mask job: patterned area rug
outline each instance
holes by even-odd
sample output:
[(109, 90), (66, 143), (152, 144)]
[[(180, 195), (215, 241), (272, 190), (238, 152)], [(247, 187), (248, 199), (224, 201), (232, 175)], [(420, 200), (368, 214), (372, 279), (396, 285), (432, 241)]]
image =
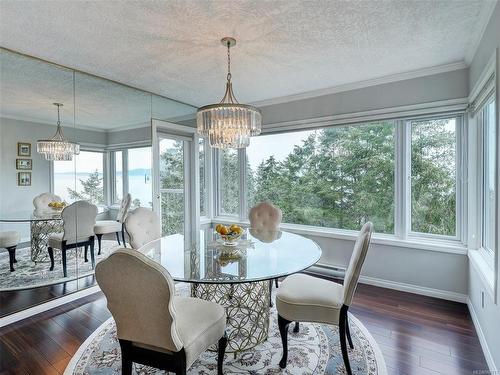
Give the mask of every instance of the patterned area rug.
[[(289, 351), (287, 369), (281, 370), (278, 364), (282, 354), (282, 346), (277, 324), (277, 314), (276, 309), (272, 308), (268, 340), (251, 350), (238, 354), (236, 358), (231, 354), (227, 353), (224, 361), (224, 374), (246, 374), (250, 375), (263, 374), (345, 374), (338, 335), (338, 327), (334, 326), (306, 323), (301, 323), (299, 333), (293, 333), (292, 324), (289, 331)], [(121, 374), (121, 357), (119, 344), (116, 337), (116, 327), (111, 317), (97, 329), (81, 346), (68, 365), (64, 375), (97, 374), (104, 374), (108, 375)], [(350, 362), (353, 374), (366, 375), (386, 375), (387, 371), (384, 360), (378, 345), (362, 323), (351, 314), (349, 318), (352, 337), (355, 349), (349, 351)], [(188, 369), (188, 374), (215, 374), (217, 369), (216, 362), (216, 353), (207, 351)], [(165, 374), (165, 372), (135, 363), (133, 369), (133, 374), (140, 375), (154, 375)], [(179, 285), (178, 294), (187, 295), (188, 287), (183, 285)]]
[[(8, 251), (0, 252), (0, 291), (23, 289), (55, 284), (76, 279), (76, 278), (93, 274), (90, 259), (90, 249), (88, 256), (89, 261), (84, 263), (84, 255), (83, 248), (78, 250), (78, 255), (74, 248), (67, 251), (67, 271), (68, 276), (64, 279), (62, 269), (61, 252), (57, 250), (54, 251), (55, 261), (54, 271), (49, 271), (50, 266), (50, 262), (39, 262), (35, 264), (30, 257), (30, 247), (20, 249), (16, 249), (16, 255), (17, 263), (14, 264), (15, 271), (10, 273)], [(96, 242), (95, 251), (96, 263), (105, 258), (113, 251), (121, 247), (116, 241), (106, 240), (102, 240), (102, 246), (101, 255), (97, 255), (98, 250)]]

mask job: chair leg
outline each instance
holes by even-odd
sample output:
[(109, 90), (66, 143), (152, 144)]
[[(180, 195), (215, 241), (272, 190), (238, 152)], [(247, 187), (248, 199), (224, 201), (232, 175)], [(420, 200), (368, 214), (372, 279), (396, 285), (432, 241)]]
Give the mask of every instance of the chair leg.
[(132, 373), (132, 360), (130, 359), (129, 346), (128, 342), (123, 342), (120, 340), (121, 353), (122, 363), (122, 375), (131, 375)]
[(126, 247), (125, 235), (125, 231), (123, 225), (122, 228), (122, 232), (121, 230), (122, 236), (123, 247), (127, 248)]
[(275, 287), (278, 288), (279, 288), (278, 279), (279, 278), (276, 278), (274, 279), (275, 283)]
[(16, 271), (15, 270), (13, 264), (17, 262), (15, 258), (15, 256), (16, 246), (10, 246), (12, 247), (7, 247), (7, 248), (9, 255), (9, 260), (10, 272)]
[(347, 312), (345, 317), (346, 323), (346, 334), (349, 345), (351, 349), (354, 349), (354, 347), (351, 336), (350, 331), (348, 316)]
[[(94, 243), (93, 239), (90, 243), (90, 249), (91, 261), (92, 269), (96, 268), (95, 267), (95, 260), (94, 247)], [(99, 253), (100, 255), (100, 252)]]
[(269, 306), (272, 307), (273, 307), (272, 294), (273, 284), (273, 280), (269, 280)]
[(101, 240), (103, 235), (101, 234), (97, 234), (96, 237), (97, 235), (98, 245), (98, 255), (101, 255)]
[(295, 325), (293, 331), (294, 333), (298, 333), (299, 331), (299, 322), (295, 322)]
[(119, 245), (121, 245), (120, 240), (119, 232), (115, 232), (117, 241)]
[(218, 375), (223, 375), (223, 367), (225, 352), (227, 344), (227, 336), (225, 332), (224, 335), (219, 339), (218, 344), (218, 352), (217, 367), (217, 371)]
[(341, 309), (339, 323), (339, 336), (344, 364), (348, 375), (352, 375), (348, 354), (347, 348), (346, 337), (346, 324), (347, 306), (343, 305)]
[(67, 263), (66, 254), (66, 250), (63, 244), (61, 251), (62, 253), (63, 272), (63, 276), (66, 277), (67, 277)]
[(54, 259), (53, 248), (51, 247), (49, 247), (47, 248), (51, 264), (50, 269), (48, 270), (53, 271), (54, 267)]
[(278, 314), (278, 322), (279, 330), (282, 341), (283, 352), (282, 357), (279, 363), (280, 368), (284, 369), (286, 366), (287, 362), (288, 348), (287, 341), (288, 327), (291, 322), (285, 319)]
[(84, 262), (88, 262), (88, 245), (85, 245), (84, 250)]

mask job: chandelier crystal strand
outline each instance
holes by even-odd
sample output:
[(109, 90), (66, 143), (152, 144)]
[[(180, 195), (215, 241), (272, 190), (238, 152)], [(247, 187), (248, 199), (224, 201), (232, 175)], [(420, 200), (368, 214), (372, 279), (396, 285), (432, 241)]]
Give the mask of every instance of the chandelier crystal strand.
[(225, 94), (220, 103), (205, 106), (198, 109), (197, 116), (197, 128), (199, 134), (209, 139), (210, 146), (217, 148), (243, 148), (248, 146), (250, 142), (250, 137), (260, 134), (262, 119), (261, 112), (255, 107), (249, 105), (239, 104), (232, 89), (231, 72), (230, 47), (235, 45), (236, 41), (232, 38), (223, 38), (221, 41), (224, 46), (227, 46), (227, 60), (228, 70)]
[(55, 135), (51, 139), (45, 140), (37, 140), (37, 152), (44, 155), (45, 159), (51, 161), (71, 161), (74, 154), (79, 154), (80, 150), (79, 144), (67, 141), (64, 137), (61, 125), (60, 116), (60, 107), (64, 105), (60, 103), (54, 103), (57, 107), (58, 111), (58, 115), (57, 128)]

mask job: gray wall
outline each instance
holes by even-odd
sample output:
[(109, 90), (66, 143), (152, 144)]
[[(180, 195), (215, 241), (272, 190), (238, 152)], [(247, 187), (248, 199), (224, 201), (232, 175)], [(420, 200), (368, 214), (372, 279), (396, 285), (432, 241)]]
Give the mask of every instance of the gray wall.
[(497, 2), (496, 6), (490, 19), (470, 66), (470, 74), (469, 76), (470, 88), (473, 89), (475, 84), (492, 56), (495, 48), (500, 47), (500, 2)]
[[(469, 278), (468, 287), (468, 291), (470, 303), (475, 313), (492, 359), (496, 362), (491, 370), (500, 370), (500, 289), (498, 286), (496, 292), (496, 302), (487, 291), (487, 286), (483, 284), (483, 280), (472, 265), (470, 265), (468, 274)], [(500, 47), (500, 2), (498, 2), (491, 17), (479, 46), (470, 66), (470, 87), (473, 88), (496, 49)], [(500, 88), (500, 61), (497, 53), (496, 69), (497, 73), (496, 81), (497, 89), (496, 108), (497, 130), (499, 129), (500, 107), (500, 101), (498, 95)], [(500, 274), (496, 273), (497, 285), (500, 286)], [(500, 232), (500, 217), (497, 216), (497, 227)], [(497, 269), (500, 269), (500, 256), (497, 256)], [(500, 244), (496, 243), (497, 253), (500, 252)], [(482, 302), (482, 295), (484, 295), (484, 305)], [(497, 185), (497, 193), (499, 188)]]
[(129, 143), (134, 142), (142, 142), (146, 144), (151, 144), (152, 140), (152, 128), (150, 123), (142, 125), (138, 125), (137, 128), (118, 131), (108, 132), (107, 135), (107, 146), (115, 146)]
[(307, 99), (261, 107), (264, 125), (296, 120), (309, 119), (332, 115), (346, 114), (372, 110), (380, 109), (467, 97), (469, 93), (468, 76), (468, 69), (462, 69), (438, 74), (379, 85)]

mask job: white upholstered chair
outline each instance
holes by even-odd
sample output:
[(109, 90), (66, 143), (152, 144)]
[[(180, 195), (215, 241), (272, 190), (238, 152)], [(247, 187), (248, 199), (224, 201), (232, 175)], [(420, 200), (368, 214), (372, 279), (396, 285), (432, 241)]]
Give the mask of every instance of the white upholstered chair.
[(48, 206), (49, 203), (56, 201), (60, 202), (62, 201), (60, 196), (48, 192), (40, 194), (33, 199), (33, 204), (36, 211), (44, 211), (51, 210)]
[(115, 233), (119, 246), (120, 244), (120, 231), (122, 236), (123, 246), (126, 247), (125, 235), (124, 230), (124, 222), (126, 218), (131, 202), (131, 194), (127, 194), (121, 201), (120, 208), (117, 215), (116, 220), (102, 220), (96, 221), (94, 228), (94, 232), (97, 238), (98, 242), (98, 253), (100, 256), (101, 250), (101, 242), (103, 234), (108, 234)]
[(54, 270), (54, 249), (60, 249), (62, 253), (63, 273), (64, 277), (67, 277), (66, 251), (70, 249), (76, 249), (83, 246), (85, 247), (85, 261), (87, 261), (87, 248), (90, 247), (92, 269), (95, 265), (94, 248), (94, 227), (98, 210), (96, 206), (86, 201), (77, 201), (63, 209), (61, 216), (63, 223), (63, 233), (59, 233), (51, 234), (48, 239), (48, 251), (51, 262), (50, 271)]
[(249, 215), (250, 227), (252, 229), (259, 230), (274, 231), (278, 231), (282, 220), (282, 211), (278, 207), (274, 206), (271, 202), (266, 201), (258, 204), (250, 209)]
[(367, 252), (373, 229), (372, 222), (367, 222), (362, 228), (355, 243), (353, 252), (345, 274), (343, 285), (330, 281), (303, 274), (295, 274), (288, 277), (282, 282), (276, 297), (276, 305), (278, 312), (278, 323), (283, 345), (283, 355), (279, 366), (285, 369), (287, 361), (287, 337), (288, 327), (291, 322), (295, 322), (294, 333), (299, 331), (299, 322), (312, 322), (338, 325), (342, 354), (347, 373), (352, 374), (347, 350), (346, 337), (352, 350), (353, 346), (352, 340), (350, 335), (347, 311), (352, 302), (353, 297)]
[(136, 362), (180, 374), (185, 374), (187, 370), (199, 356), (203, 352), (212, 345), (218, 342), (218, 374), (222, 374), (222, 368), (227, 341), (225, 333), (226, 315), (224, 308), (216, 303), (195, 298), (175, 296), (174, 282), (168, 271), (159, 264), (138, 251), (126, 249), (119, 249), (96, 265), (96, 280), (107, 299), (107, 305), (115, 321), (122, 355), (122, 374), (127, 375), (132, 374), (132, 363)]
[(149, 209), (142, 207), (138, 207), (129, 213), (125, 221), (125, 228), (129, 236), (130, 245), (134, 249), (138, 249), (145, 244), (161, 237), (161, 226), (160, 219), (156, 213)]
[[(282, 219), (282, 210), (275, 206), (269, 201), (265, 201), (256, 205), (250, 209), (249, 213), (250, 229), (255, 231), (259, 231), (259, 233), (268, 232), (278, 232)], [(269, 284), (270, 294), (270, 306), (272, 306), (272, 301), (271, 297), (272, 289), (272, 280), (270, 280), (270, 286)], [(278, 289), (278, 278), (275, 278), (275, 285)]]
[(17, 262), (15, 255), (16, 248), (20, 240), (20, 233), (16, 231), (2, 231), (0, 234), (0, 248), (6, 248), (9, 254), (9, 258), (10, 272), (12, 272), (15, 270), (13, 264)]

